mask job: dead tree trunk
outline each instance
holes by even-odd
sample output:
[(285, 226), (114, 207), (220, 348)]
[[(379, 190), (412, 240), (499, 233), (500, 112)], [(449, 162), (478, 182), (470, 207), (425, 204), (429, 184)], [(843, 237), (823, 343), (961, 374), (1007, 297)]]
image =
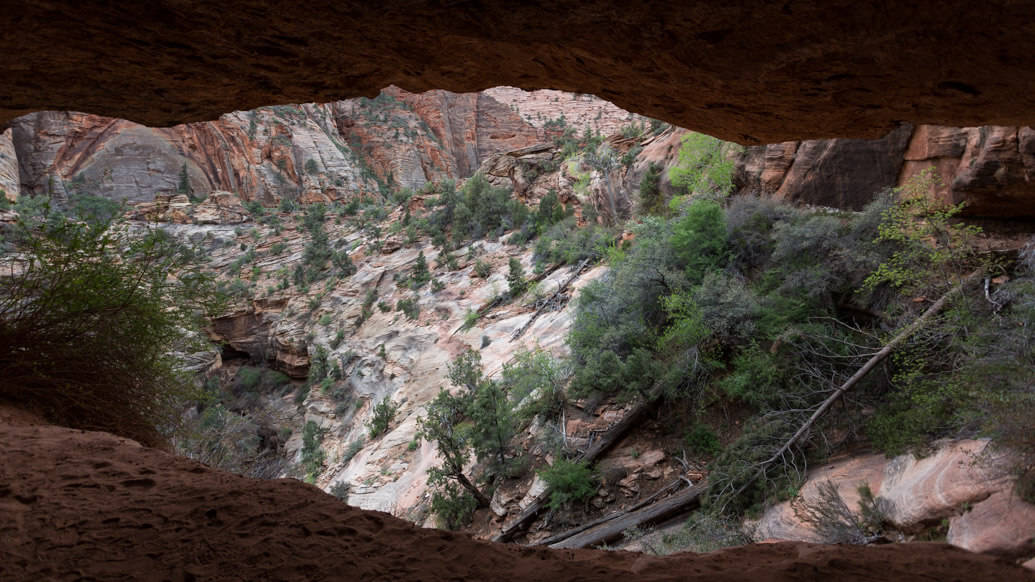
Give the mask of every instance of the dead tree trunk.
[(550, 545), (551, 548), (583, 548), (607, 542), (621, 537), (624, 531), (646, 524), (658, 522), (672, 516), (686, 511), (699, 503), (699, 498), (707, 486), (704, 482), (682, 491), (668, 498), (638, 510), (629, 512), (611, 519), (597, 526)]
[(526, 331), (530, 328), (532, 324), (543, 312), (567, 287), (579, 277), (590, 259), (586, 258), (580, 263), (571, 277), (564, 282), (555, 292), (555, 293), (540, 306), (526, 323), (520, 328), (514, 332), (510, 341), (512, 342), (519, 338)]
[[(585, 451), (577, 459), (590, 464), (605, 453), (625, 435), (631, 428), (637, 424), (657, 406), (658, 398), (640, 404), (614, 425)], [(512, 521), (504, 526), (500, 533), (491, 540), (497, 542), (506, 542), (513, 538), (515, 534), (526, 527), (538, 514), (550, 496), (550, 490), (548, 489), (541, 494)]]
[(895, 349), (916, 332), (922, 328), (949, 303), (954, 296), (960, 293), (966, 284), (976, 278), (983, 272), (979, 269), (968, 275), (948, 291), (915, 320), (895, 336), (879, 351), (866, 362), (858, 371), (822, 402), (812, 414), (784, 444), (770, 457), (761, 463), (757, 471), (744, 483), (738, 488), (734, 496), (738, 495), (764, 474), (768, 467), (782, 458), (799, 441), (808, 434), (815, 423), (842, 395), (857, 384)]

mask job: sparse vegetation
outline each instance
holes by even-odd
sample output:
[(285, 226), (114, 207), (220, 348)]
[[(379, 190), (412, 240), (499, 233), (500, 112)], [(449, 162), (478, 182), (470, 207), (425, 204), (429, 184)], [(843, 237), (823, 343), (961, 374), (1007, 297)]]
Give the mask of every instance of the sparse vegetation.
[(368, 425), (370, 439), (374, 439), (385, 433), (386, 433), (398, 410), (398, 405), (392, 402), (391, 398), (387, 396), (374, 406), (373, 415)]

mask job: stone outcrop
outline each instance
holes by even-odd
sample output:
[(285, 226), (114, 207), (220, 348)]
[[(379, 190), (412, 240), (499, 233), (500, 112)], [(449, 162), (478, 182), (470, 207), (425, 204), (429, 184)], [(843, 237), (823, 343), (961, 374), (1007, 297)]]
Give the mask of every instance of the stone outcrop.
[(929, 456), (918, 458), (910, 454), (888, 459), (880, 455), (866, 455), (829, 463), (812, 471), (796, 499), (771, 507), (755, 525), (755, 539), (772, 539), (824, 541), (810, 526), (802, 521), (796, 509), (803, 502), (815, 503), (818, 498), (818, 484), (827, 480), (835, 484), (849, 508), (857, 511), (860, 497), (856, 488), (866, 484), (874, 495), (885, 499), (889, 503), (886, 516), (895, 527), (906, 532), (915, 532), (944, 520), (948, 521), (947, 542), (972, 551), (1020, 552), (1021, 556), (1035, 555), (1034, 535), (1035, 506), (1021, 500), (1014, 494), (1010, 457), (1004, 453), (992, 450), (987, 441), (959, 441), (943, 443)]
[(1035, 39), (1028, 27), (1032, 7), (1028, 2), (947, 0), (934, 11), (902, 0), (886, 3), (804, 1), (789, 4), (720, 0), (659, 6), (602, 0), (523, 5), (497, 1), (450, 5), (394, 0), (379, 3), (315, 0), (299, 11), (242, 1), (113, 4), (85, 9), (77, 2), (62, 0), (8, 10), (1, 21), (0, 126), (20, 115), (39, 110), (77, 110), (159, 126), (214, 119), (227, 111), (284, 103), (324, 102), (376, 93), (393, 84), (414, 92), (440, 88), (465, 93), (507, 84), (528, 89), (551, 88), (598, 95), (627, 109), (744, 144), (830, 137), (879, 137), (902, 121), (963, 126), (987, 124), (1023, 125), (1031, 122), (1033, 101), (1028, 80), (1035, 67)]
[(20, 190), (19, 185), (19, 175), (17, 161), (17, 156), (14, 147), (11, 129), (4, 132), (0, 132), (0, 191), (4, 191), (0, 196), (6, 197), (8, 201), (13, 201), (17, 199)]
[(737, 159), (737, 184), (740, 191), (806, 204), (859, 210), (882, 190), (905, 185), (922, 171), (933, 170), (938, 178), (928, 193), (931, 199), (950, 204), (964, 204), (962, 214), (966, 216), (997, 218), (1035, 218), (1035, 131), (1028, 127), (1007, 127), (993, 126), (962, 128), (924, 125), (915, 127), (904, 125), (877, 140), (844, 139), (795, 141), (746, 148)]

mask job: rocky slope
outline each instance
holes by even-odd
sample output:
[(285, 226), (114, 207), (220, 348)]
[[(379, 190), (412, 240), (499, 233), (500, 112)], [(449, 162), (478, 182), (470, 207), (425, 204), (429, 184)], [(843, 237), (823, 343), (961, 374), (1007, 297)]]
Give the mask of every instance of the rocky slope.
[(686, 554), (661, 558), (621, 552), (544, 550), (479, 542), (461, 534), (419, 528), (385, 514), (352, 508), (310, 486), (293, 480), (256, 480), (233, 475), (104, 433), (79, 431), (40, 424), (23, 414), (0, 408), (0, 443), (6, 454), (0, 469), (0, 574), (5, 580), (100, 579), (236, 580), (241, 579), (314, 580), (337, 579), (390, 580), (497, 579), (504, 573), (511, 580), (608, 580), (631, 576), (644, 580), (774, 581), (816, 579), (906, 581), (922, 576), (940, 580), (994, 579), (1003, 582), (1032, 580), (1032, 573), (992, 557), (968, 553), (943, 544), (928, 544), (852, 547), (799, 544), (756, 545), (705, 555)]

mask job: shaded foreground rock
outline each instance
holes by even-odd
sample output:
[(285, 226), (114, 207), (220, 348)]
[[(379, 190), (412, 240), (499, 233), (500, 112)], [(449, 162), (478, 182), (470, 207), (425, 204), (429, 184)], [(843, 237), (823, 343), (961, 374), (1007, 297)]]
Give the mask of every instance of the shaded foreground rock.
[(235, 476), (104, 433), (78, 431), (51, 426), (26, 424), (25, 417), (0, 410), (0, 443), (6, 455), (0, 473), (0, 578), (11, 580), (94, 578), (107, 580), (154, 579), (401, 580), (488, 579), (531, 580), (609, 580), (635, 575), (637, 580), (765, 581), (790, 580), (977, 580), (1018, 581), (1035, 579), (1031, 573), (990, 556), (972, 554), (941, 543), (860, 547), (783, 544), (748, 546), (705, 555), (679, 555), (661, 558), (621, 552), (555, 551), (489, 544), (459, 534), (419, 528), (385, 514), (354, 509), (308, 485), (292, 480), (261, 481)]
[(820, 137), (879, 137), (900, 121), (954, 125), (1029, 124), (1035, 100), (1029, 84), (1035, 64), (1035, 36), (1030, 31), (1031, 2), (947, 0), (935, 10), (909, 2), (821, 2), (767, 3), (721, 0), (659, 5), (602, 0), (519, 4), (496, 1), (450, 4), (396, 0), (371, 2), (314, 0), (302, 10), (283, 10), (276, 4), (243, 0), (105, 4), (96, 6), (66, 1), (21, 4), (0, 16), (0, 55), (0, 126), (19, 115), (42, 109), (79, 110), (158, 126), (213, 119), (227, 111), (294, 102), (324, 102), (359, 95), (372, 96), (391, 83), (416, 92), (435, 88), (470, 92), (500, 85), (560, 89), (598, 95), (628, 109), (745, 144)]

